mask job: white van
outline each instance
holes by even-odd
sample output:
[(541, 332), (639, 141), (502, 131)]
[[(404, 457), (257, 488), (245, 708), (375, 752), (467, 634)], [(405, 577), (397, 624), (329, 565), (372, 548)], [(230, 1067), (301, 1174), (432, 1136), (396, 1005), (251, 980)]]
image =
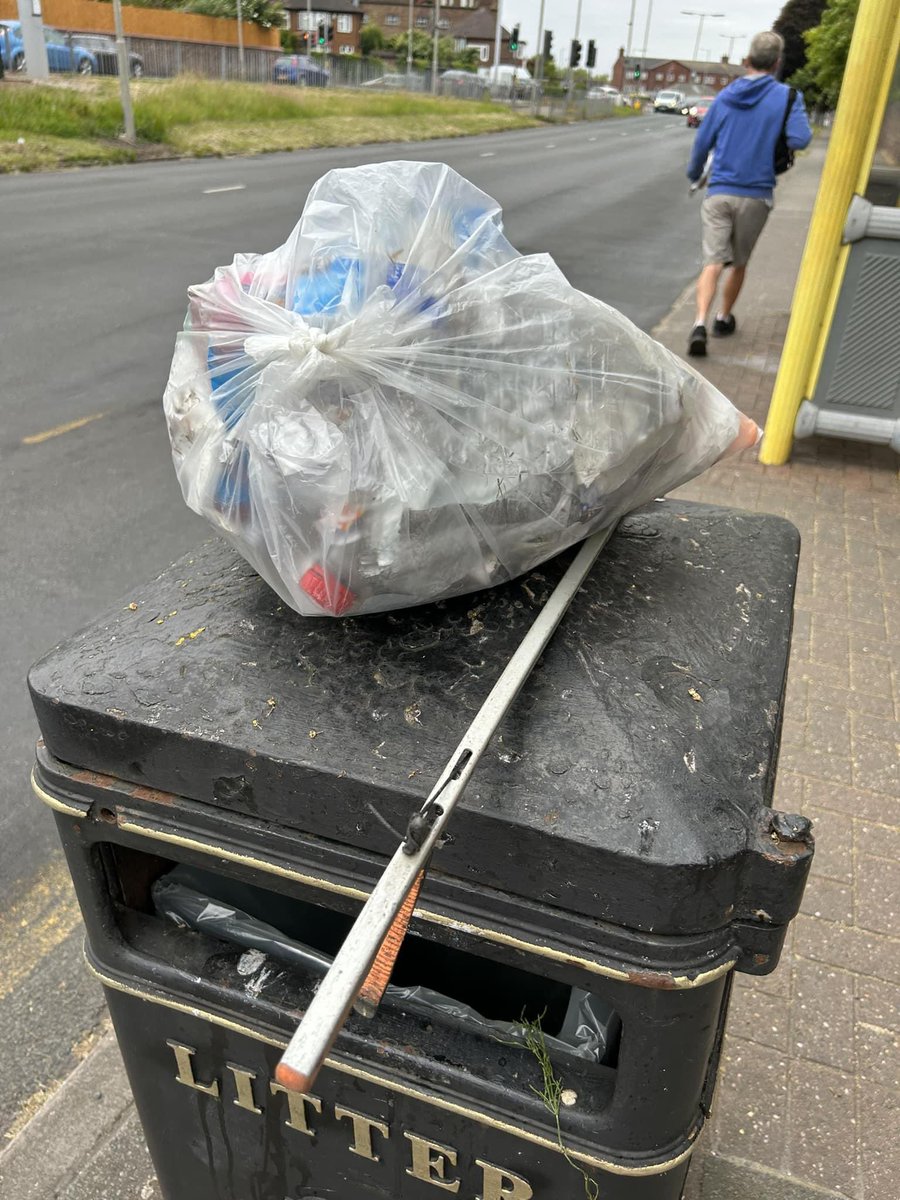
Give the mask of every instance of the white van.
[(658, 93), (653, 102), (654, 112), (684, 113), (686, 106), (686, 99), (684, 93), (672, 90), (667, 90)]

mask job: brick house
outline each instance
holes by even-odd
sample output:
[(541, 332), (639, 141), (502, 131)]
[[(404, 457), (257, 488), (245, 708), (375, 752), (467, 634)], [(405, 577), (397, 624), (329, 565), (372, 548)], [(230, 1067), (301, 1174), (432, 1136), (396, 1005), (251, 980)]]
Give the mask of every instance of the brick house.
[(313, 0), (311, 18), (308, 13), (306, 0), (281, 0), (285, 13), (285, 27), (296, 33), (309, 35), (308, 47), (310, 51), (317, 49), (317, 30), (322, 22), (326, 27), (326, 37), (328, 26), (332, 27), (332, 38), (323, 49), (334, 55), (358, 55), (360, 51), (360, 33), (364, 20), (363, 7), (352, 0)]
[[(745, 74), (743, 65), (728, 62), (728, 56), (723, 56), (719, 61), (671, 60), (652, 58), (643, 59), (633, 55), (625, 58), (624, 48), (620, 48), (619, 56), (612, 68), (612, 85), (625, 92), (638, 90), (651, 94), (668, 89), (686, 88), (693, 92), (700, 90), (711, 93), (718, 93), (734, 79)], [(635, 68), (640, 71), (640, 77), (636, 79), (634, 75)]]
[[(497, 7), (494, 0), (439, 0), (438, 25), (441, 35), (452, 37), (458, 50), (474, 47), (478, 49), (481, 64), (487, 66), (493, 64)], [(409, 4), (399, 0), (360, 0), (360, 8), (364, 14), (364, 23), (377, 25), (388, 39), (407, 32), (409, 24)], [(415, 29), (432, 34), (435, 12), (434, 3), (414, 0), (413, 22)], [(509, 49), (510, 32), (501, 26), (501, 40), (500, 63), (515, 65), (520, 61)]]

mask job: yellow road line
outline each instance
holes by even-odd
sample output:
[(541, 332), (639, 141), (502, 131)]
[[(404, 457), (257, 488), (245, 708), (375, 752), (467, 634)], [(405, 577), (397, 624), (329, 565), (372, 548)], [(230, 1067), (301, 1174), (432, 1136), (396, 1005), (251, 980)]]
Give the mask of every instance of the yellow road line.
[(97, 413), (65, 423), (45, 431), (22, 438), (22, 445), (34, 445), (75, 430), (104, 417), (106, 413)]
[(49, 865), (25, 893), (5, 911), (0, 919), (0, 1001), (13, 992), (47, 955), (69, 936), (81, 923), (81, 916), (65, 861), (59, 860)]

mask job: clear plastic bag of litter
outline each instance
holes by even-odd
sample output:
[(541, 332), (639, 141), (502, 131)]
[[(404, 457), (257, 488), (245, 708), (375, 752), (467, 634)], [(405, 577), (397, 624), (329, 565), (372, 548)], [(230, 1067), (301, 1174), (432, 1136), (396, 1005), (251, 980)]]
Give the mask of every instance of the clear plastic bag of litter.
[(288, 604), (303, 614), (353, 615), (391, 610), (472, 591), (511, 579), (706, 469), (729, 448), (752, 444), (757, 430), (714, 387), (612, 308), (572, 287), (548, 255), (521, 256), (503, 235), (498, 204), (443, 164), (391, 162), (329, 172), (314, 186), (289, 241), (269, 254), (240, 254), (206, 283), (190, 288), (187, 321), (177, 341), (164, 403), (177, 474), (188, 506), (212, 521)]
[[(214, 880), (205, 873), (189, 867), (178, 867), (152, 884), (153, 906), (159, 915), (177, 925), (260, 954), (255, 970), (265, 970), (264, 959), (270, 964), (285, 964), (323, 977), (333, 962), (332, 956), (289, 935), (239, 906), (243, 885), (233, 881)], [(621, 1028), (621, 1018), (605, 1000), (573, 986), (568, 997), (561, 1026), (555, 1035), (543, 1034), (547, 1049), (602, 1064), (615, 1050)], [(475, 1035), (487, 1036), (511, 1045), (527, 1046), (527, 1031), (520, 1022), (489, 1019), (471, 1005), (422, 984), (387, 985), (384, 1001), (427, 1020), (444, 1022)], [(255, 904), (253, 888), (244, 888), (243, 902), (252, 908)], [(485, 1000), (490, 989), (490, 969), (486, 971)]]

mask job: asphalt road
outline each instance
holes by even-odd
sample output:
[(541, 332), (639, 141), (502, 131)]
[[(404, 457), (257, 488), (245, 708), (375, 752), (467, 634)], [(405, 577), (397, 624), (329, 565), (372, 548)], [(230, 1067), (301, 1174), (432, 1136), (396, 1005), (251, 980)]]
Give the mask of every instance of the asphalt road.
[(615, 305), (646, 330), (665, 314), (695, 271), (699, 251), (698, 204), (688, 196), (684, 170), (691, 137), (681, 120), (652, 116), (412, 145), (364, 147), (226, 160), (195, 160), (0, 178), (0, 496), (4, 515), (0, 533), (0, 897), (0, 1125), (3, 1131), (36, 1093), (71, 1068), (74, 1048), (102, 1014), (102, 998), (80, 963), (78, 917), (60, 858), (51, 816), (30, 795), (28, 777), (37, 731), (23, 681), (29, 664), (206, 535), (207, 526), (185, 508), (172, 470), (160, 402), (189, 284), (203, 280), (238, 250), (266, 251), (283, 241), (297, 220), (310, 185), (328, 169), (397, 158), (446, 161), (502, 203), (507, 235), (522, 252), (550, 252), (573, 284)]

